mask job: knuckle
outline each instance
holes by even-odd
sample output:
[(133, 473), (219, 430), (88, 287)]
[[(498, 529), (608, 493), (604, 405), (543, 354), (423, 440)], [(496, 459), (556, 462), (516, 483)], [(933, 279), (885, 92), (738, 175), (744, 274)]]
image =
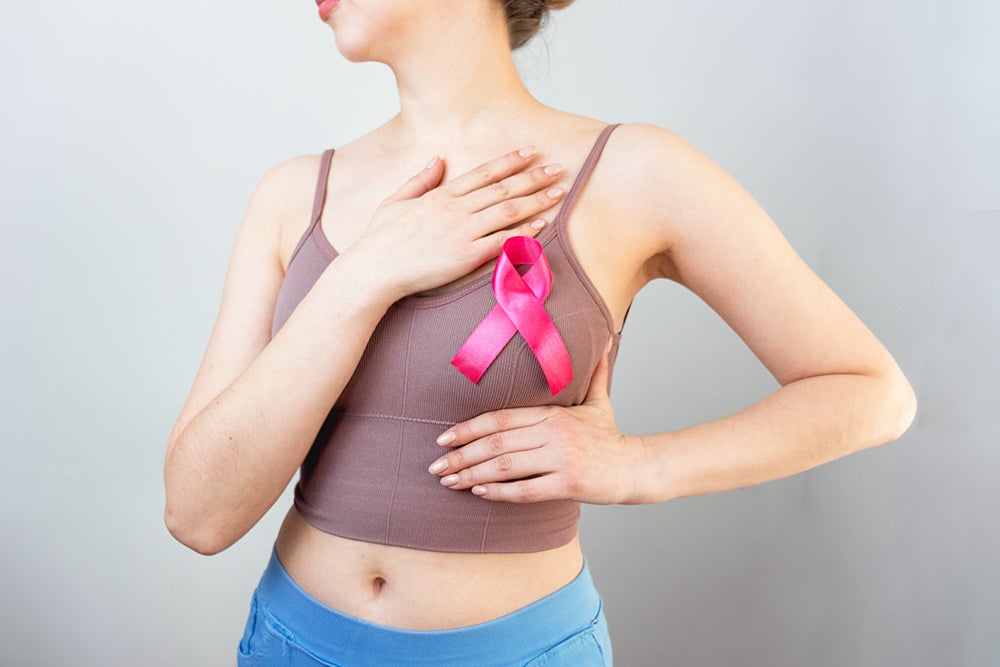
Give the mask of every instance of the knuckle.
[(504, 473), (510, 472), (513, 468), (513, 458), (509, 455), (505, 454), (496, 458), (495, 463), (496, 468), (499, 472)]
[(493, 170), (491, 168), (489, 164), (483, 164), (473, 169), (472, 174), (478, 179), (483, 182), (489, 182), (494, 180)]
[(502, 252), (504, 244), (510, 235), (498, 233), (493, 236), (493, 241), (495, 246), (493, 254), (494, 257)]
[(582, 492), (582, 488), (583, 484), (581, 478), (576, 474), (571, 472), (566, 475), (566, 480), (565, 484), (567, 490), (571, 496), (579, 496)]
[(531, 484), (520, 484), (516, 486), (515, 497), (522, 502), (533, 502), (538, 496), (536, 489)]
[(566, 420), (569, 414), (567, 410), (560, 406), (546, 406), (545, 419), (552, 421), (558, 424)]
[(513, 416), (508, 410), (499, 410), (493, 413), (493, 419), (495, 427), (504, 428), (511, 423)]
[(500, 198), (506, 198), (510, 193), (510, 189), (508, 185), (503, 181), (498, 181), (491, 184), (490, 188), (495, 195)]
[(447, 455), (448, 467), (451, 470), (460, 469), (465, 466), (465, 458), (461, 450), (455, 450)]
[(499, 212), (502, 218), (506, 220), (516, 220), (519, 216), (519, 207), (514, 202), (507, 200), (499, 204)]
[(462, 486), (473, 486), (478, 483), (474, 469), (469, 469), (463, 471), (459, 473), (459, 481)]
[(503, 435), (499, 433), (491, 434), (487, 439), (487, 446), (491, 452), (499, 453), (504, 451), (504, 439)]

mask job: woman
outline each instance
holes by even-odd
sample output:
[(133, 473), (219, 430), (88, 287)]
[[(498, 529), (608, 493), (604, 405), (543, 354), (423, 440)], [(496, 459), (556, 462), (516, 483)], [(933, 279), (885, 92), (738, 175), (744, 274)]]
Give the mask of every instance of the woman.
[[(576, 535), (578, 503), (648, 503), (750, 485), (792, 474), (901, 435), (916, 410), (912, 389), (888, 352), (791, 249), (766, 214), (726, 173), (671, 132), (647, 125), (612, 125), (545, 107), (532, 98), (518, 77), (510, 52), (533, 35), (547, 11), (570, 3), (526, 0), (322, 0), (318, 10), (348, 60), (383, 62), (394, 71), (401, 111), (387, 123), (340, 149), (285, 161), (261, 179), (235, 241), (220, 311), (194, 385), (170, 437), (165, 466), (167, 527), (181, 542), (204, 554), (218, 553), (242, 537), (272, 505), (301, 465), (302, 474), (240, 642), (240, 664), (610, 665), (611, 648), (599, 596), (591, 583)], [(607, 390), (620, 330), (635, 293), (654, 278), (670, 278), (695, 292), (730, 324), (782, 385), (776, 392), (736, 415), (681, 430), (642, 437), (622, 435), (615, 425)]]

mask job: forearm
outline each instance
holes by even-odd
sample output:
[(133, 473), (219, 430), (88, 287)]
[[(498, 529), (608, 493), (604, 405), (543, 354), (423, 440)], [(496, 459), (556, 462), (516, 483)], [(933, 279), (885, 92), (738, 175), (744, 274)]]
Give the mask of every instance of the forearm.
[(169, 445), (165, 462), (166, 522), (177, 538), (199, 551), (211, 554), (228, 546), (248, 531), (279, 497), (301, 463), (331, 407), (351, 377), (372, 332), (394, 298), (372, 279), (370, 272), (360, 268), (345, 254), (328, 267), (273, 339), (237, 379), (206, 405)]
[(752, 406), (728, 417), (670, 432), (642, 437), (635, 460), (636, 502), (654, 502), (744, 487), (792, 475), (844, 456), (858, 450), (892, 441), (903, 433), (912, 421), (915, 403), (911, 389), (902, 375), (873, 376), (844, 374), (817, 376), (791, 382)]

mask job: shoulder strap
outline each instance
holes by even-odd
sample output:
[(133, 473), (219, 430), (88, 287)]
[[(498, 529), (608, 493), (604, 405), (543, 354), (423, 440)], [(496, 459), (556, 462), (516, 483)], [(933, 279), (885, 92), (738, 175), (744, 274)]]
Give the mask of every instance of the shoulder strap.
[(327, 182), (334, 149), (331, 148), (324, 151), (321, 157), (321, 166), (319, 174), (314, 199), (311, 221), (314, 224), (319, 218), (324, 204)]
[(588, 179), (596, 164), (612, 131), (622, 123), (609, 125), (600, 133), (574, 181), (557, 215), (557, 220), (560, 221), (566, 217), (577, 199), (582, 188)]
[(299, 239), (290, 257), (288, 266), (290, 266), (309, 237), (314, 231), (319, 223), (319, 221), (325, 199), (326, 187), (329, 172), (333, 149), (328, 149), (321, 155), (321, 166), (317, 182), (311, 219), (309, 224)]

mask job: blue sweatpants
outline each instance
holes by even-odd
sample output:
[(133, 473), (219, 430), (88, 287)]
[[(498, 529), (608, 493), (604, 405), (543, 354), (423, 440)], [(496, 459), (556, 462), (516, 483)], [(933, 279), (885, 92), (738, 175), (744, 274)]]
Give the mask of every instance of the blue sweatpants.
[(238, 667), (290, 666), (377, 667), (416, 665), (440, 667), (478, 667), (541, 666), (604, 667), (612, 665), (612, 648), (600, 597), (594, 586), (586, 562), (578, 576), (563, 588), (521, 609), (485, 623), (450, 630), (414, 631), (374, 624), (335, 610), (312, 597), (292, 580), (274, 552), (252, 597), (249, 617), (238, 650)]

